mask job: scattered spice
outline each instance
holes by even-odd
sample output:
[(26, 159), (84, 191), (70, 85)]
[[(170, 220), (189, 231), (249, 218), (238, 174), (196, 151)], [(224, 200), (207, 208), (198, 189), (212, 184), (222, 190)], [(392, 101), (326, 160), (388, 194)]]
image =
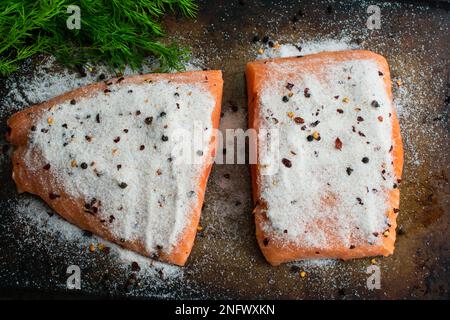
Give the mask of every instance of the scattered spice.
[(153, 117), (146, 117), (144, 121), (146, 123), (144, 124), (150, 125), (152, 123), (153, 119)]
[(167, 142), (168, 141), (168, 137), (164, 135), (162, 135), (162, 141)]
[(289, 159), (283, 158), (282, 161), (283, 164), (288, 168), (292, 167), (292, 163)]
[(47, 120), (47, 122), (49, 125), (53, 125), (54, 123), (54, 119), (51, 117), (50, 116)]
[(320, 140), (320, 136), (319, 132), (315, 131), (314, 131), (312, 135), (313, 139), (317, 140), (318, 141)]
[(90, 243), (89, 247), (89, 251), (92, 252), (94, 252), (96, 249), (95, 245), (92, 243)]
[(122, 181), (119, 185), (120, 188), (124, 189), (128, 186), (127, 183), (123, 182)]
[(335, 148), (339, 150), (343, 149), (342, 148), (342, 141), (338, 138), (336, 138), (335, 141)]
[(362, 160), (363, 163), (367, 164), (369, 162), (369, 158), (367, 157), (363, 157)]
[(375, 100), (374, 99), (371, 103), (371, 106), (375, 108), (379, 108), (380, 107), (379, 103)]
[(347, 175), (348, 173), (349, 177), (354, 170), (352, 168), (348, 167), (346, 169)]
[(295, 123), (299, 124), (303, 124), (305, 122), (303, 118), (299, 117), (295, 117), (294, 119)]
[(349, 102), (349, 98), (348, 97), (344, 97), (342, 101), (345, 103), (348, 103)]
[(344, 110), (342, 109), (337, 109), (336, 111), (341, 114), (345, 113), (344, 112)]
[(76, 100), (74, 99), (73, 98), (70, 102), (71, 105), (75, 105), (76, 104)]
[(300, 273), (300, 277), (303, 278), (307, 277), (305, 276), (307, 275), (305, 271), (301, 271)]
[(287, 102), (289, 101), (289, 97), (287, 96), (283, 96), (282, 101), (286, 103)]
[(305, 88), (304, 91), (304, 96), (307, 98), (311, 97), (310, 89), (309, 88)]
[(51, 166), (50, 164), (46, 164), (43, 168), (45, 170), (49, 170)]
[(82, 169), (87, 169), (88, 167), (87, 163), (83, 162), (82, 162), (80, 166)]
[(131, 271), (136, 272), (140, 271), (141, 269), (138, 263), (134, 261), (131, 264)]
[(60, 195), (54, 193), (50, 193), (49, 196), (50, 199), (53, 200), (54, 200), (60, 197)]
[(120, 141), (120, 137), (119, 136), (113, 139), (115, 140), (112, 140), (116, 143), (118, 143)]
[(264, 238), (263, 242), (264, 246), (267, 246), (269, 243), (269, 239), (268, 238)]

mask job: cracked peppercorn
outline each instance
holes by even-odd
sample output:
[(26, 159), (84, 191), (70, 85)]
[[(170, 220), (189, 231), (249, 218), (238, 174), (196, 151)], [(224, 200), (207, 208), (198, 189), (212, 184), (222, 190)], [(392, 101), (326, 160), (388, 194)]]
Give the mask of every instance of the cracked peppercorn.
[(124, 189), (128, 186), (127, 183), (123, 182), (122, 181), (119, 185), (120, 188)]

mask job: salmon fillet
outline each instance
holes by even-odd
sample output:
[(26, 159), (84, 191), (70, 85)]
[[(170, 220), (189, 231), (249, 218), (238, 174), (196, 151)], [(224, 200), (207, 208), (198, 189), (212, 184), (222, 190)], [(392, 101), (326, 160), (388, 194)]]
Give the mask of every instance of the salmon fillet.
[[(13, 177), (19, 192), (28, 192), (39, 196), (66, 220), (105, 239), (146, 256), (181, 266), (185, 264), (193, 245), (199, 221), (207, 181), (215, 154), (216, 142), (214, 133), (219, 125), (223, 81), (221, 71), (196, 71), (173, 74), (150, 74), (114, 79), (81, 88), (16, 113), (7, 121), (8, 129), (7, 139), (16, 147), (12, 155)], [(195, 125), (199, 126), (203, 143), (188, 148), (195, 133)]]
[(398, 120), (392, 99), (390, 74), (387, 62), (382, 56), (369, 51), (350, 51), (326, 52), (300, 57), (263, 60), (248, 63), (246, 70), (248, 92), (249, 126), (257, 131), (258, 137), (255, 146), (258, 162), (251, 167), (257, 242), (269, 264), (276, 265), (293, 260), (324, 258), (348, 259), (392, 254), (394, 249), (396, 221), (399, 205), (399, 185), (403, 164), (403, 151)]

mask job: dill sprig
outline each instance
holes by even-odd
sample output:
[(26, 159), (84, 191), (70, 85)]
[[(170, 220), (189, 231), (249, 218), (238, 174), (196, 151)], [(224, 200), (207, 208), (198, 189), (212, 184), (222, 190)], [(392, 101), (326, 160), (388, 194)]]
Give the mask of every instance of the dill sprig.
[[(187, 58), (188, 50), (173, 43), (165, 44), (160, 41), (164, 34), (160, 22), (166, 12), (175, 13), (177, 9), (185, 16), (194, 17), (197, 11), (197, 6), (193, 0), (0, 0), (0, 74), (7, 75), (17, 70), (21, 61), (39, 53), (52, 54), (63, 63), (70, 66), (77, 66), (89, 63), (104, 63), (116, 69), (122, 69), (126, 64), (135, 69), (139, 68), (146, 56), (153, 56), (159, 59), (162, 72), (171, 69), (183, 69), (183, 61)], [(80, 8), (81, 18), (81, 29), (67, 29), (66, 22), (70, 15), (67, 11), (68, 5), (76, 5)]]

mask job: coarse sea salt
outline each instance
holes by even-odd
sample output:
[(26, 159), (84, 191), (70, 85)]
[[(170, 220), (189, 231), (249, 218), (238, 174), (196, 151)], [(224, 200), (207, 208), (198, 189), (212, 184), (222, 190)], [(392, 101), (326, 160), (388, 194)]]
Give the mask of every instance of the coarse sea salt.
[[(275, 175), (260, 175), (261, 198), (267, 205), (267, 213), (270, 223), (265, 225), (266, 231), (275, 230), (281, 239), (314, 248), (329, 248), (335, 240), (347, 247), (354, 245), (381, 242), (374, 234), (380, 234), (388, 227), (386, 213), (389, 208), (386, 190), (392, 188), (394, 181), (392, 158), (390, 152), (392, 143), (390, 114), (392, 110), (392, 104), (386, 91), (383, 77), (379, 75), (378, 65), (373, 60), (352, 60), (345, 62), (322, 61), (320, 67), (313, 61), (300, 60), (268, 61), (265, 65), (273, 76), (265, 80), (260, 93), (259, 129), (279, 129), (279, 149), (280, 157), (288, 160), (287, 166), (282, 164)], [(258, 151), (262, 159), (275, 159), (270, 150), (279, 150), (266, 145), (260, 145)], [(321, 70), (316, 73), (295, 72), (302, 63), (316, 65)], [(342, 143), (340, 150), (335, 146), (337, 137)], [(319, 134), (320, 139), (307, 139), (315, 133)], [(378, 101), (379, 107), (373, 107), (372, 101)], [(303, 120), (301, 125), (294, 119), (299, 117)], [(362, 161), (367, 156), (368, 162)]]
[[(100, 92), (92, 96), (62, 103), (38, 115), (34, 120), (35, 131), (31, 132), (25, 161), (38, 175), (42, 162), (50, 164), (51, 173), (69, 196), (75, 199), (82, 199), (89, 204), (93, 198), (102, 205), (96, 215), (107, 224), (115, 238), (143, 243), (147, 254), (161, 250), (169, 252), (176, 246), (180, 235), (188, 223), (190, 214), (197, 201), (197, 181), (202, 172), (202, 165), (177, 161), (175, 152), (183, 142), (176, 132), (193, 132), (193, 119), (203, 124), (205, 140), (209, 142), (212, 132), (211, 113), (215, 105), (215, 100), (202, 84), (189, 84), (163, 80), (140, 84), (120, 84), (110, 86), (107, 94)], [(204, 144), (200, 153), (196, 153), (196, 157), (205, 157), (208, 145)]]

